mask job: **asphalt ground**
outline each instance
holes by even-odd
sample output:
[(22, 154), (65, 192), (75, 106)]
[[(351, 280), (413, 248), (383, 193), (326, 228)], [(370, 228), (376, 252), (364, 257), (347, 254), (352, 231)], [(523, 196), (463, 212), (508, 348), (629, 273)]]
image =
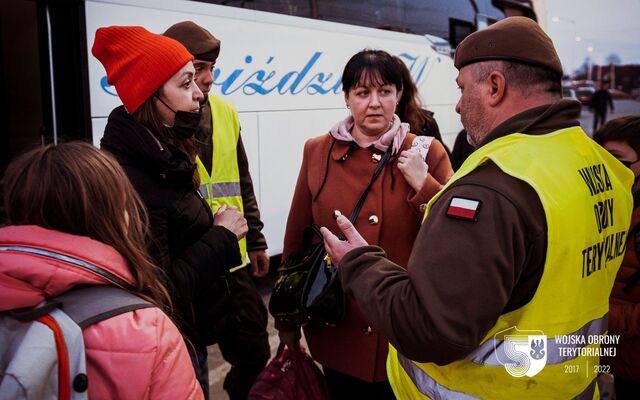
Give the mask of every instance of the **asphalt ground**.
[[(214, 345), (209, 347), (209, 357), (208, 361), (209, 367), (210, 399), (215, 400), (226, 400), (228, 397), (222, 386), (226, 374), (230, 368), (229, 364), (225, 363), (219, 352), (218, 347)], [(633, 100), (614, 100), (614, 106), (615, 110), (614, 113), (609, 112), (607, 116), (607, 120), (619, 117), (625, 115), (640, 114), (640, 102)], [(268, 304), (268, 302), (275, 275), (271, 274), (267, 277), (256, 282), (265, 304)], [(593, 113), (587, 107), (583, 107), (580, 118), (581, 125), (587, 134), (592, 135)], [(271, 348), (271, 356), (275, 355), (279, 343), (277, 332), (274, 327), (273, 317), (269, 316), (268, 328), (269, 336), (269, 341)]]
[[(640, 115), (640, 102), (633, 100), (614, 100), (614, 112), (609, 111), (607, 114), (607, 121), (621, 116), (630, 115)], [(587, 134), (591, 136), (593, 134), (592, 130), (593, 122), (593, 114), (587, 107), (583, 106), (580, 119), (580, 123)]]

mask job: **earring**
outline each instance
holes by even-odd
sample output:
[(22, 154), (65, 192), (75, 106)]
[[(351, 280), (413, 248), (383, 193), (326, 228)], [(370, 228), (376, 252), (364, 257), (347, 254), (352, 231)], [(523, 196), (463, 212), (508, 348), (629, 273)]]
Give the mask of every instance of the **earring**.
[(347, 104), (346, 107), (348, 109), (350, 109), (350, 105)]

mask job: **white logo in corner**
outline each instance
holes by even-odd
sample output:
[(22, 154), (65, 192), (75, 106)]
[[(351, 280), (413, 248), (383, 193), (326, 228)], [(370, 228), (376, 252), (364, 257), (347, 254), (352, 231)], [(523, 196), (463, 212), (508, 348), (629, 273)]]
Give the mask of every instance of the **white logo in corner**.
[[(515, 326), (499, 332), (494, 335), (494, 349), (498, 360), (505, 368), (507, 372), (514, 377), (520, 377), (525, 376), (532, 377), (539, 373), (546, 366), (547, 356), (547, 337), (542, 331), (536, 330), (518, 330)], [(504, 332), (513, 331), (507, 334)]]

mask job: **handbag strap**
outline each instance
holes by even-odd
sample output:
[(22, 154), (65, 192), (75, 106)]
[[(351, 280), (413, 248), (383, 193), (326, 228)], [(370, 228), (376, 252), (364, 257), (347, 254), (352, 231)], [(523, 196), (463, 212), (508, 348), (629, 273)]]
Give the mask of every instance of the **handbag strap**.
[(369, 183), (363, 192), (355, 206), (349, 218), (350, 222), (354, 223), (365, 201), (369, 191), (375, 181), (380, 174), (384, 166), (389, 159), (393, 150), (391, 144), (378, 164), (375, 170)]
[(320, 227), (316, 224), (312, 224), (307, 226), (306, 226), (303, 231), (303, 245), (306, 249), (307, 248), (312, 244), (314, 237), (317, 237), (323, 240), (323, 237), (321, 232), (320, 231)]

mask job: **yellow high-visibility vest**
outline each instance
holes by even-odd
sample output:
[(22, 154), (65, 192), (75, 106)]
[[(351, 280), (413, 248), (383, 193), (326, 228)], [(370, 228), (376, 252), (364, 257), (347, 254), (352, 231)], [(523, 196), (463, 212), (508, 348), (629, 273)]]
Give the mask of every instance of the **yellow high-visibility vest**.
[[(200, 186), (199, 191), (207, 202), (214, 214), (223, 205), (238, 207), (239, 212), (243, 212), (243, 205), (237, 156), (237, 147), (240, 131), (240, 126), (236, 110), (231, 104), (209, 93), (209, 101), (211, 112), (213, 132), (213, 152), (211, 174), (210, 176), (199, 157), (195, 157), (200, 178)], [(234, 271), (246, 265), (246, 237), (239, 241), (242, 264), (232, 269)]]
[[(513, 134), (498, 139), (480, 148), (469, 157), (440, 193), (490, 159), (504, 172), (529, 184), (538, 194), (546, 215), (548, 242), (543, 274), (533, 298), (524, 306), (501, 316), (476, 349), (464, 359), (442, 366), (431, 363), (419, 363), (406, 358), (391, 345), (387, 363), (387, 372), (395, 394), (400, 399), (595, 399), (599, 398), (596, 384), (599, 344), (588, 343), (589, 338), (606, 333), (609, 297), (623, 255), (632, 209), (631, 189), (633, 174), (606, 151), (588, 138), (580, 127), (573, 127), (542, 135)], [(566, 343), (561, 339), (584, 338), (586, 343)], [(428, 211), (437, 199), (437, 194), (428, 205)], [(526, 348), (532, 358), (523, 352)]]

